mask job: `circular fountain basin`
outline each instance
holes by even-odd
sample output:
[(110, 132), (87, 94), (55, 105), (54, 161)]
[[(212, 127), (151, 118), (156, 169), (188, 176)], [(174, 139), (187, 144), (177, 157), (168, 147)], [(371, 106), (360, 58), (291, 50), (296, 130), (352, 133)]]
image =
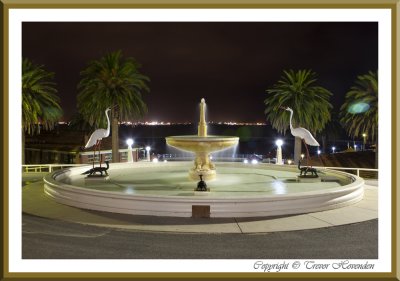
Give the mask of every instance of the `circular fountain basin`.
[(210, 192), (201, 192), (201, 197), (194, 190), (197, 184), (187, 178), (187, 168), (190, 162), (171, 162), (163, 163), (137, 162), (111, 164), (108, 171), (109, 175), (109, 180), (88, 180), (81, 174), (91, 168), (91, 166), (76, 167), (53, 172), (44, 178), (45, 186), (45, 194), (60, 203), (80, 208), (127, 214), (164, 216), (191, 217), (193, 206), (204, 206), (210, 208), (210, 217), (246, 217), (271, 216), (307, 213), (343, 207), (357, 202), (362, 199), (364, 181), (359, 177), (346, 173), (324, 169), (320, 171), (321, 182), (311, 183), (297, 182), (298, 169), (293, 167), (265, 164), (223, 163), (217, 162), (218, 176), (214, 181), (207, 182)]
[(211, 135), (207, 136), (187, 135), (185, 136), (174, 136), (166, 137), (167, 144), (173, 147), (178, 148), (185, 151), (194, 152), (205, 152), (209, 153), (226, 149), (235, 145), (238, 143), (239, 139), (238, 137), (222, 136), (213, 136)]

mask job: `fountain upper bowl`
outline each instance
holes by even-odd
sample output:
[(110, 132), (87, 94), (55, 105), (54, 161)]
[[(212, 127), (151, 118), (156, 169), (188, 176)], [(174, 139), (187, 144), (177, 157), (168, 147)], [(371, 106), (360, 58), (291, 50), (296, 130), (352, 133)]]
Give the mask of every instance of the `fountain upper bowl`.
[(206, 136), (188, 135), (183, 136), (174, 136), (166, 137), (167, 144), (173, 147), (183, 150), (191, 152), (213, 152), (225, 149), (237, 145), (239, 139), (238, 137), (224, 136), (216, 136), (210, 135)]

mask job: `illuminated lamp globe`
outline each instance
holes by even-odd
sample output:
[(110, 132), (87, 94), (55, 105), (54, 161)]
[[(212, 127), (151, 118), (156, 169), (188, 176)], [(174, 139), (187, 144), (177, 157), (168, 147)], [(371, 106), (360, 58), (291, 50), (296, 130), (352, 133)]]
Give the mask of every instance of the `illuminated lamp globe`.
[(130, 138), (126, 140), (126, 143), (128, 146), (132, 146), (134, 142), (134, 140)]

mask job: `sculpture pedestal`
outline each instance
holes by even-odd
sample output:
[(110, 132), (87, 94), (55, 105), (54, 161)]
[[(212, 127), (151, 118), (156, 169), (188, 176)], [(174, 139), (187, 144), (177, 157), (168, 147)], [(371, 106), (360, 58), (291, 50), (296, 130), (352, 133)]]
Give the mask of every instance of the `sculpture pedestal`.
[(86, 182), (87, 181), (105, 181), (109, 180), (109, 176), (107, 175), (89, 175), (84, 178)]
[(216, 178), (216, 170), (214, 169), (207, 169), (209, 170), (203, 169), (194, 169), (194, 168), (189, 170), (189, 178), (193, 180), (197, 181), (201, 178), (200, 177), (201, 174), (204, 181), (208, 181), (212, 180)]
[(321, 182), (321, 178), (318, 176), (319, 177), (311, 176), (299, 176), (298, 174), (297, 178), (297, 182), (312, 183), (317, 182)]
[(194, 193), (194, 195), (197, 196), (206, 196), (210, 193), (210, 189), (208, 188), (207, 187), (207, 191), (197, 191), (195, 188)]

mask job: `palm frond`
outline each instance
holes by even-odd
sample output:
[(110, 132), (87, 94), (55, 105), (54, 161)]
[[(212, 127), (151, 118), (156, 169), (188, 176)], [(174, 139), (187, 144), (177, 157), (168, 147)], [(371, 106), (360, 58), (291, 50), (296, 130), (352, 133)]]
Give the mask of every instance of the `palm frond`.
[(46, 71), (42, 65), (34, 65), (29, 59), (25, 58), (22, 64), (22, 125), (24, 130), (29, 134), (40, 132), (41, 125), (45, 129), (52, 129), (62, 115), (62, 110), (60, 106), (60, 100), (57, 94), (57, 90), (53, 81), (54, 73)]
[(78, 85), (78, 110), (91, 125), (99, 126), (103, 126), (105, 122), (104, 111), (108, 106), (117, 105), (119, 109), (119, 116), (120, 120), (130, 120), (142, 117), (148, 111), (142, 97), (144, 93), (149, 92), (149, 88), (147, 84), (151, 79), (139, 72), (140, 64), (133, 58), (123, 58), (121, 51), (117, 51), (109, 53), (97, 60), (91, 61), (81, 73), (82, 77)]
[[(340, 110), (340, 120), (350, 137), (360, 137), (365, 133), (368, 139), (375, 140), (377, 136), (378, 128), (378, 73), (370, 71), (367, 74), (359, 75), (354, 83), (354, 84), (346, 94), (345, 101)], [(355, 111), (351, 109), (358, 105), (364, 105), (367, 109), (365, 110)]]
[(295, 71), (291, 69), (289, 70), (284, 70), (280, 80), (271, 88), (266, 90), (267, 96), (264, 102), (266, 106), (265, 112), (267, 119), (278, 132), (285, 133), (289, 127), (289, 114), (285, 114), (280, 108), (281, 106), (285, 107), (290, 106), (294, 111), (293, 122), (295, 126), (302, 126), (306, 127), (311, 131), (315, 133), (321, 131), (330, 119), (330, 112), (333, 106), (328, 102), (332, 93), (323, 87), (316, 85), (317, 80), (316, 73), (311, 70), (301, 70)]

